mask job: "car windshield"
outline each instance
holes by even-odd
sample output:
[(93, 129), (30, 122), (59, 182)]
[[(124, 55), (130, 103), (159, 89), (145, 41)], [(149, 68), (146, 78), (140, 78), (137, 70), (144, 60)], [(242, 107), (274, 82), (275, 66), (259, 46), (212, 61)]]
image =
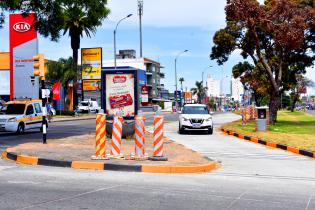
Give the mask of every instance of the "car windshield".
[(205, 106), (185, 106), (182, 111), (182, 114), (209, 114), (208, 108)]
[(24, 114), (25, 106), (25, 104), (10, 104), (7, 106), (6, 113), (7, 114)]
[(88, 106), (90, 104), (87, 102), (81, 102), (81, 104), (80, 102), (81, 106)]

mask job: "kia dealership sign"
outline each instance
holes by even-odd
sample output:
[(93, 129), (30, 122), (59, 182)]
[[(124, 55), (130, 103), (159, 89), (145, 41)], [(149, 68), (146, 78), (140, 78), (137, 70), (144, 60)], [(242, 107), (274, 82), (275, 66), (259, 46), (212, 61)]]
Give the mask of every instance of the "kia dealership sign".
[(32, 57), (38, 53), (38, 48), (37, 33), (34, 27), (33, 27), (36, 16), (35, 13), (31, 13), (26, 16), (22, 16), (22, 14), (10, 14), (9, 18), (10, 36), (10, 99), (17, 98), (25, 97), (34, 98), (38, 98), (39, 91), (39, 83), (37, 79), (33, 86), (29, 77), (33, 75), (33, 62)]
[(19, 22), (13, 25), (13, 29), (18, 32), (26, 32), (30, 30), (31, 29), (31, 25), (29, 23), (23, 22)]

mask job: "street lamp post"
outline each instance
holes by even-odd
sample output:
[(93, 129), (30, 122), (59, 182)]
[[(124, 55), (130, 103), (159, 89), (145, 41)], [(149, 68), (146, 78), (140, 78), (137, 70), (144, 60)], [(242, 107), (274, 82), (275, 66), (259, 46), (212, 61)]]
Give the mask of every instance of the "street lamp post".
[(114, 32), (114, 61), (115, 71), (117, 67), (116, 58), (116, 34), (117, 28), (121, 21), (122, 21), (132, 16), (134, 14), (130, 14), (125, 17), (119, 20), (117, 24), (116, 25)]
[(188, 50), (185, 50), (179, 53), (178, 54), (175, 59), (175, 97), (174, 95), (175, 99), (175, 106), (177, 109), (177, 60), (181, 54), (186, 53), (184, 52), (188, 52)]
[[(205, 68), (204, 69), (202, 72), (202, 85), (204, 88), (204, 73), (206, 69), (213, 67), (214, 66), (209, 65), (211, 66), (208, 66)], [(207, 91), (206, 89), (206, 96), (208, 96)], [(206, 81), (206, 88), (207, 86), (207, 79)], [(204, 101), (204, 96), (202, 98)]]

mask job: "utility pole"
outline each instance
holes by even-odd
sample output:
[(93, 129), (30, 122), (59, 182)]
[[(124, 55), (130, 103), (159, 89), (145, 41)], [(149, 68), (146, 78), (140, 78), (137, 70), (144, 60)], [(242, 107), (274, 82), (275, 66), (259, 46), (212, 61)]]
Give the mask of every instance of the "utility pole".
[(143, 7), (143, 0), (138, 0), (138, 12), (139, 16), (140, 32), (140, 57), (141, 59), (143, 55), (142, 54), (142, 23)]

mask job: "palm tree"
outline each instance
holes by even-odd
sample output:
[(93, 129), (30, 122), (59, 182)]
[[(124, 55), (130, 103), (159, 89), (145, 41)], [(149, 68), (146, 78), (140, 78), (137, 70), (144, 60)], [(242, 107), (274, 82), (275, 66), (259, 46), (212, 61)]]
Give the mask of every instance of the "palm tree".
[(48, 81), (53, 83), (57, 82), (61, 83), (64, 88), (65, 86), (65, 95), (67, 95), (67, 88), (70, 81), (74, 80), (74, 79), (77, 75), (77, 74), (73, 67), (73, 61), (72, 57), (68, 57), (70, 58), (60, 58), (57, 62), (55, 61), (48, 61), (47, 66), (48, 70), (45, 76), (47, 80)]
[[(64, 35), (69, 32), (70, 40), (71, 38), (71, 46), (73, 53), (73, 67), (77, 72), (78, 62), (78, 51), (80, 48), (80, 40), (84, 33), (87, 37), (91, 38), (91, 34), (95, 35), (97, 27), (101, 25), (104, 18), (106, 18), (110, 11), (105, 5), (107, 4), (107, 0), (88, 0), (83, 2), (78, 0), (77, 0), (75, 1), (68, 1), (67, 4), (63, 5), (64, 23), (63, 29), (64, 31)], [(76, 92), (77, 86), (77, 76), (74, 79), (74, 101), (73, 105), (76, 106), (78, 102), (77, 91)]]
[(181, 85), (181, 89), (183, 92), (183, 87), (182, 83), (185, 81), (183, 77), (179, 78), (179, 81)]
[(195, 86), (197, 87), (191, 88), (191, 90), (195, 96), (196, 94), (197, 96), (198, 103), (201, 103), (203, 98), (206, 93), (207, 87), (204, 87), (201, 80), (200, 82), (198, 81), (196, 81)]

